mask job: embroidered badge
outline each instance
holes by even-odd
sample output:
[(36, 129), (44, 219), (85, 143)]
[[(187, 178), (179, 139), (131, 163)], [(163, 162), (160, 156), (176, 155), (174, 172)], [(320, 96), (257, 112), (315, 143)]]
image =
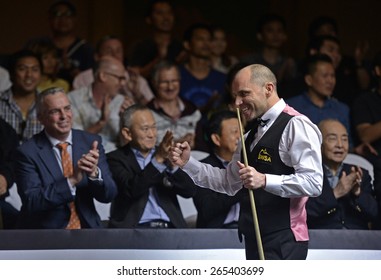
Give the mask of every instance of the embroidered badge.
[(267, 148), (261, 148), (260, 152), (258, 154), (258, 158), (257, 156), (258, 161), (261, 161), (267, 163), (271, 163), (272, 161), (272, 159), (270, 154), (267, 150)]

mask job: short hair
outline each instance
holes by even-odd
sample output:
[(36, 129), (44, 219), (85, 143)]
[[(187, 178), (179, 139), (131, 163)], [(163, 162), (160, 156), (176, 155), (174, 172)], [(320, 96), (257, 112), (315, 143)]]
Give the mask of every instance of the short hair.
[(306, 62), (307, 68), (306, 66), (306, 71), (305, 75), (312, 75), (316, 71), (318, 63), (328, 63), (333, 64), (332, 60), (328, 55), (324, 54), (315, 54), (317, 55), (312, 55), (308, 57)]
[(284, 30), (286, 30), (287, 26), (286, 21), (283, 17), (277, 14), (269, 13), (270, 14), (266, 14), (260, 17), (257, 24), (257, 33), (261, 33), (263, 30), (264, 26), (268, 24), (268, 23), (277, 22), (281, 24)]
[(215, 145), (211, 138), (212, 134), (216, 134), (221, 135), (222, 128), (221, 126), (223, 121), (226, 120), (231, 119), (233, 118), (238, 119), (238, 117), (236, 113), (232, 111), (228, 110), (222, 110), (216, 112), (211, 115), (209, 119), (208, 124), (206, 127), (206, 137), (209, 144), (212, 149), (216, 146)]
[(152, 15), (154, 8), (154, 6), (158, 3), (167, 3), (173, 10), (174, 8), (174, 4), (169, 0), (150, 0), (145, 13), (145, 17), (150, 17)]
[(151, 112), (151, 111), (147, 106), (139, 104), (134, 104), (130, 106), (122, 113), (122, 115), (120, 119), (120, 127), (121, 129), (125, 127), (127, 128), (131, 128), (132, 124), (132, 117), (135, 112), (140, 111), (145, 111), (147, 110)]
[(168, 60), (162, 60), (157, 64), (156, 64), (152, 70), (151, 75), (151, 83), (154, 84), (158, 82), (159, 78), (159, 74), (160, 74), (162, 70), (168, 70), (174, 67), (177, 72), (180, 79), (181, 78), (180, 73), (180, 71), (178, 65)]
[(63, 5), (67, 7), (72, 14), (72, 15), (76, 15), (77, 11), (75, 5), (71, 2), (67, 0), (57, 0), (59, 1), (54, 1), (54, 2), (49, 8), (48, 12), (50, 16), (51, 16), (55, 15), (56, 11), (56, 8), (61, 5)]
[[(311, 39), (308, 44), (307, 52), (308, 52), (313, 49), (319, 51), (322, 46), (323, 46), (324, 42), (329, 41), (333, 42), (340, 46), (340, 42), (338, 38), (330, 35), (319, 35), (321, 36), (316, 36)], [(308, 53), (307, 54), (308, 56)]]
[(15, 72), (17, 63), (22, 59), (27, 57), (31, 57), (35, 58), (38, 62), (40, 69), (40, 70), (42, 74), (43, 65), (40, 56), (31, 50), (27, 49), (23, 49), (19, 51), (18, 51), (12, 55), (11, 54), (10, 60), (9, 71), (11, 74), (12, 76)]
[(316, 33), (318, 29), (322, 26), (326, 24), (328, 24), (332, 26), (336, 34), (338, 34), (338, 26), (336, 21), (334, 18), (327, 16), (320, 16), (316, 18), (309, 24), (308, 31), (309, 37), (312, 38), (316, 36)]
[(64, 89), (60, 87), (52, 87), (44, 90), (40, 93), (37, 95), (36, 104), (36, 111), (38, 116), (40, 116), (43, 112), (43, 107), (44, 101), (46, 96), (50, 95), (54, 95), (58, 93), (66, 93)]
[(122, 40), (118, 36), (112, 35), (106, 35), (104, 36), (100, 39), (97, 41), (95, 48), (95, 52), (98, 53), (99, 53), (101, 48), (104, 43), (110, 40), (117, 40), (121, 42), (123, 44)]
[(212, 38), (213, 34), (211, 26), (206, 23), (198, 22), (200, 23), (195, 23), (189, 26), (188, 27), (185, 31), (184, 34), (183, 39), (185, 42), (189, 42), (191, 41), (195, 31), (196, 30), (200, 29), (207, 30)]

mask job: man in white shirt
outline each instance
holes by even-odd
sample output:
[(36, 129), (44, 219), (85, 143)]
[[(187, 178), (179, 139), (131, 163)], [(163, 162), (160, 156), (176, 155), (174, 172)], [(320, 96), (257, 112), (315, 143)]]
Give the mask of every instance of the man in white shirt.
[[(248, 167), (242, 163), (242, 144), (240, 143), (231, 161), (225, 170), (201, 163), (190, 157), (190, 148), (187, 142), (176, 144), (172, 149), (170, 156), (171, 162), (180, 167), (189, 174), (197, 185), (233, 195), (244, 187), (253, 190), (258, 216), (258, 222), (263, 244), (264, 255), (265, 259), (306, 259), (308, 250), (308, 232), (305, 205), (309, 196), (317, 196), (321, 194), (323, 176), (320, 146), (321, 142), (321, 135), (317, 127), (306, 117), (301, 115), (279, 98), (276, 87), (277, 82), (275, 76), (266, 66), (255, 64), (246, 67), (237, 72), (232, 83), (232, 92), (235, 99), (235, 105), (239, 108), (246, 120), (260, 119), (245, 136), (245, 145), (248, 156)], [(239, 232), (245, 236), (246, 259), (258, 259), (259, 256), (248, 194), (241, 201), (241, 211), (239, 223)]]
[(118, 143), (119, 135), (119, 114), (127, 107), (131, 105), (129, 98), (120, 94), (118, 90), (126, 84), (126, 79), (124, 74), (125, 69), (122, 63), (118, 60), (109, 56), (105, 56), (100, 59), (95, 70), (95, 81), (88, 86), (69, 92), (68, 96), (72, 105), (73, 117), (73, 127), (77, 129), (85, 130), (89, 132), (101, 135), (104, 143), (105, 151), (109, 152), (115, 149)]

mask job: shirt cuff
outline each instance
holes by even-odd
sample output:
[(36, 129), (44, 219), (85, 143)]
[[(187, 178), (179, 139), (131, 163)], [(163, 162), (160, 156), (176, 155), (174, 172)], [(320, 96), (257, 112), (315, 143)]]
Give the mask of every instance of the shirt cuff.
[(282, 185), (282, 176), (270, 174), (265, 174), (266, 178), (266, 183), (265, 190), (269, 192), (274, 194), (278, 193), (280, 188), (278, 187)]

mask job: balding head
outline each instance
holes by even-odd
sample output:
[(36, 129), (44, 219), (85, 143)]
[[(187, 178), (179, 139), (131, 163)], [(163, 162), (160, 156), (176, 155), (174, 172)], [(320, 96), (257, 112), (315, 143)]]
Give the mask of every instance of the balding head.
[(248, 66), (247, 66), (240, 70), (236, 75), (237, 76), (242, 72), (243, 72), (250, 77), (250, 82), (255, 84), (258, 86), (263, 86), (268, 82), (272, 83), (276, 88), (277, 81), (275, 76), (271, 70), (267, 67), (263, 65), (259, 64), (253, 64)]
[(102, 56), (99, 60), (94, 70), (95, 76), (101, 71), (104, 72), (108, 72), (122, 75), (124, 73), (125, 69), (123, 64), (117, 59), (111, 56)]
[(279, 99), (276, 88), (276, 80), (275, 76), (270, 69), (265, 66), (258, 64), (254, 64), (245, 67), (239, 71), (238, 71), (233, 80), (232, 87), (232, 93), (235, 98), (235, 105), (243, 112), (246, 119), (247, 120), (260, 117), (276, 103)]

